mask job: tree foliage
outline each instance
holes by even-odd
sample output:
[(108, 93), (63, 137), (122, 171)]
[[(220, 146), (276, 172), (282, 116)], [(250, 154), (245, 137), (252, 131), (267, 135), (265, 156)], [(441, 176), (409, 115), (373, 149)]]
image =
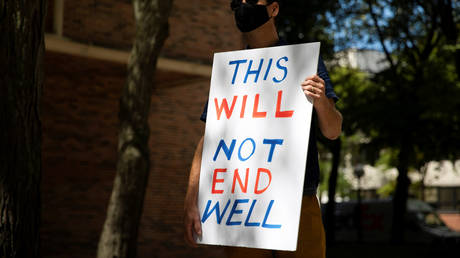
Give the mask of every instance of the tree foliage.
[(343, 36), (341, 42), (357, 42), (364, 39), (367, 46), (374, 46), (385, 53), (385, 60), (389, 67), (370, 77), (370, 81), (362, 84), (352, 81), (360, 79), (357, 74), (345, 72), (342, 78), (352, 77), (349, 82), (342, 83), (342, 100), (345, 116), (344, 122), (346, 131), (350, 133), (360, 130), (370, 139), (365, 146), (370, 153), (378, 154), (381, 149), (388, 148), (394, 150), (397, 154), (395, 164), (399, 172), (394, 199), (395, 214), (393, 235), (395, 241), (401, 241), (406, 201), (410, 182), (407, 176), (408, 169), (432, 160), (460, 158), (455, 142), (459, 142), (460, 132), (460, 86), (458, 68), (457, 48), (459, 23), (458, 2), (449, 0), (433, 1), (359, 0), (340, 0), (344, 7), (337, 17), (345, 18), (336, 20), (342, 29), (338, 34)]
[[(372, 77), (370, 82), (365, 82), (355, 74), (343, 75), (339, 83), (346, 91), (340, 93), (345, 106), (341, 107), (347, 110), (345, 120), (345, 128), (349, 134), (359, 129), (372, 139), (372, 144), (378, 150), (389, 147), (398, 149), (401, 142), (401, 135), (409, 136), (414, 150), (409, 162), (415, 166), (422, 160), (455, 159), (459, 157), (458, 148), (451, 142), (459, 137), (460, 125), (458, 112), (452, 112), (460, 109), (460, 84), (456, 69), (455, 51), (449, 45), (449, 35), (444, 35), (438, 3), (443, 1), (365, 1), (349, 1), (360, 3), (354, 15), (350, 15), (350, 20), (362, 19), (361, 23), (354, 23), (352, 31), (360, 28), (361, 33), (367, 32), (368, 44), (376, 43), (386, 54), (386, 61), (390, 66)], [(341, 83), (347, 78), (361, 81), (355, 86)], [(347, 71), (337, 71), (342, 74)]]
[(321, 42), (321, 52), (324, 58), (331, 58), (332, 56), (334, 44), (332, 35), (329, 33), (327, 28), (331, 26), (331, 21), (328, 17), (338, 9), (339, 9), (338, 0), (312, 0), (308, 1), (300, 0), (286, 0), (280, 1), (281, 5), (281, 10), (280, 15), (277, 20), (277, 27), (281, 37), (285, 38), (288, 42), (292, 44), (319, 41)]

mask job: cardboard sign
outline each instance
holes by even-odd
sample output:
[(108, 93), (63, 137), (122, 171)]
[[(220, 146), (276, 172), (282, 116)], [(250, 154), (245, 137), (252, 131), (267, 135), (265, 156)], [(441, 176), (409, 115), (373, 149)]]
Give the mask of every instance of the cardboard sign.
[(303, 44), (219, 53), (214, 55), (200, 176), (198, 204), (202, 226), (202, 238), (198, 239), (198, 243), (284, 250), (296, 250), (297, 239), (304, 179), (312, 110), (312, 103), (305, 97), (300, 84), (306, 77), (316, 74), (320, 44), (316, 43)]

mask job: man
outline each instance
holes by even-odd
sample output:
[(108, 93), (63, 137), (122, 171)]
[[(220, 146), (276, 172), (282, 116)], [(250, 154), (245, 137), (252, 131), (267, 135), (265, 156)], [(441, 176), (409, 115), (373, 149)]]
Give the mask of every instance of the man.
[[(319, 174), (318, 155), (316, 143), (315, 127), (317, 123), (322, 134), (329, 139), (336, 139), (341, 134), (342, 115), (335, 109), (335, 101), (338, 99), (333, 90), (329, 77), (321, 57), (318, 66), (318, 74), (307, 77), (300, 85), (305, 95), (313, 100), (314, 114), (310, 136), (307, 159), (307, 164), (301, 214), (299, 238), (296, 252), (277, 252), (277, 256), (296, 257), (325, 257), (325, 239), (324, 230), (321, 219), (321, 214), (316, 192), (319, 181)], [(234, 12), (236, 24), (242, 33), (249, 48), (259, 48), (283, 45), (283, 42), (279, 39), (274, 19), (280, 11), (279, 0), (232, 0), (231, 7)], [(196, 246), (195, 237), (201, 235), (201, 225), (197, 202), (203, 140), (203, 136), (199, 142), (192, 162), (188, 188), (185, 200), (184, 211), (185, 240), (192, 246)], [(226, 249), (230, 257), (271, 257), (274, 253), (269, 250), (230, 247)], [(206, 121), (207, 104), (200, 120)]]

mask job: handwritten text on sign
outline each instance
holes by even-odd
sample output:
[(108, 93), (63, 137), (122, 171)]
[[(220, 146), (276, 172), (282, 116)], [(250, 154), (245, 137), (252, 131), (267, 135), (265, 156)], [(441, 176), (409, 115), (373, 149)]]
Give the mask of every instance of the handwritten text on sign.
[(301, 82), (307, 77), (316, 73), (320, 43), (294, 45), (220, 53), (215, 54), (213, 66), (205, 135), (200, 176), (200, 185), (198, 203), (201, 218), (203, 234), (200, 243), (286, 250), (295, 250), (296, 246), (307, 151), (312, 109), (312, 105), (306, 98), (300, 87)]

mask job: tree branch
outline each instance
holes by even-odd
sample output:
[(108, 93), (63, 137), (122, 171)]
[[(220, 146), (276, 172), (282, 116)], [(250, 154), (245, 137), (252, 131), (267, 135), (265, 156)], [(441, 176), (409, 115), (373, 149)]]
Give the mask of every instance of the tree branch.
[(372, 3), (371, 0), (367, 0), (367, 3), (369, 7), (369, 12), (373, 21), (378, 34), (379, 40), (381, 44), (387, 60), (390, 64), (390, 66), (393, 72), (396, 72), (396, 67), (394, 62), (384, 42), (384, 38), (383, 33), (379, 25), (378, 26), (378, 21), (374, 12), (373, 11)]

